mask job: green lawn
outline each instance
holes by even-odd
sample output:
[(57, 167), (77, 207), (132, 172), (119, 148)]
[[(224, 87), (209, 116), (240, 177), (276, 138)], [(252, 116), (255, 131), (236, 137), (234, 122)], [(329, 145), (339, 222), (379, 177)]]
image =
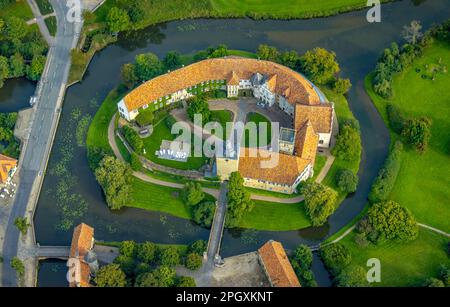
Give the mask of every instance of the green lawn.
[(191, 215), (189, 208), (181, 199), (180, 194), (181, 190), (152, 184), (148, 183), (136, 178), (133, 178), (133, 203), (129, 206), (152, 211), (164, 212), (181, 218), (190, 219)]
[[(450, 45), (437, 42), (425, 51), (424, 56), (416, 60), (413, 66), (395, 77), (393, 83), (394, 94), (391, 102), (399, 106), (406, 116), (426, 116), (432, 119), (432, 135), (428, 149), (425, 154), (420, 155), (413, 149), (407, 149), (403, 155), (402, 166), (390, 198), (411, 210), (419, 222), (450, 232), (450, 225), (449, 221), (450, 213), (450, 158), (449, 154), (450, 134), (450, 93), (449, 89), (450, 79), (450, 73), (438, 73), (435, 81), (420, 77), (427, 72), (426, 65), (437, 65), (439, 60), (442, 59), (442, 64), (450, 68)], [(377, 96), (372, 90), (370, 75), (366, 79), (366, 88), (372, 100), (388, 125), (386, 110), (387, 101)], [(398, 136), (391, 132), (392, 141), (398, 140)], [(420, 72), (415, 71), (420, 68)]]
[(216, 111), (211, 111), (211, 121), (212, 121), (218, 122), (223, 129), (223, 133), (226, 135), (221, 136), (217, 136), (223, 139), (225, 139), (229, 136), (232, 125), (229, 125), (229, 129), (227, 129), (227, 123), (232, 123), (233, 121), (233, 114), (231, 111), (225, 110), (214, 110)]
[(379, 246), (372, 245), (362, 250), (354, 241), (354, 232), (349, 235), (340, 242), (349, 248), (352, 254), (352, 263), (366, 268), (367, 259), (376, 258), (380, 259), (381, 265), (381, 283), (373, 285), (380, 286), (390, 286), (394, 287), (403, 286), (420, 286), (428, 277), (438, 277), (438, 272), (440, 264), (445, 264), (450, 265), (450, 260), (446, 253), (448, 239), (440, 235), (424, 229), (420, 229), (419, 236), (415, 241), (403, 244), (394, 243), (390, 243)]
[(49, 1), (47, 0), (35, 0), (36, 4), (37, 4), (42, 15), (49, 15), (47, 14), (53, 13), (53, 8)]
[(259, 201), (255, 201), (254, 209), (248, 214), (244, 216), (238, 227), (261, 230), (276, 231), (282, 231), (297, 230), (311, 226), (310, 221), (306, 214), (303, 203), (297, 204), (287, 204), (275, 203)]
[(46, 24), (49, 31), (50, 35), (55, 36), (57, 31), (57, 20), (55, 16), (51, 16), (45, 19), (45, 24)]
[[(249, 123), (255, 123), (258, 130), (257, 131), (257, 136), (256, 134), (257, 142), (257, 146), (259, 147), (269, 145), (272, 139), (271, 123), (270, 120), (261, 114), (257, 113), (249, 113), (246, 120), (247, 124), (246, 125), (246, 129), (249, 128)], [(242, 144), (245, 144), (245, 147), (250, 147), (250, 132), (247, 130), (245, 130), (245, 138), (242, 142)], [(267, 135), (265, 136), (260, 134), (262, 130), (260, 132), (260, 127), (259, 125), (264, 123), (268, 124), (267, 125)]]
[[(349, 169), (356, 173), (358, 172), (360, 163), (360, 159), (352, 161), (348, 161), (336, 158), (327, 175), (322, 183), (336, 190), (337, 188), (335, 177), (338, 172), (343, 169)], [(335, 110), (339, 121), (340, 122), (347, 119), (355, 119), (353, 114), (350, 109), (347, 101), (345, 96), (336, 94), (331, 90), (327, 88), (322, 88), (323, 93), (327, 96), (328, 100), (334, 102), (335, 106)], [(339, 193), (339, 198), (341, 202), (345, 199), (346, 195), (343, 193)]]
[[(187, 163), (162, 159), (156, 156), (156, 152), (160, 149), (161, 144), (163, 140), (168, 140), (170, 141), (175, 139), (177, 135), (172, 134), (170, 129), (166, 125), (164, 119), (155, 126), (152, 135), (144, 140), (144, 144), (146, 151), (145, 157), (154, 162), (165, 166), (185, 170), (197, 170), (207, 162), (207, 157), (189, 157)], [(194, 146), (194, 137), (198, 137), (193, 135), (192, 138), (192, 146)], [(194, 152), (192, 147), (191, 156)]]
[(5, 5), (5, 7), (1, 8), (0, 13), (0, 18), (4, 19), (8, 17), (13, 16), (20, 18), (26, 21), (33, 19), (34, 17), (30, 7), (29, 6), (26, 1), (20, 1), (16, 2), (12, 2), (11, 4)]

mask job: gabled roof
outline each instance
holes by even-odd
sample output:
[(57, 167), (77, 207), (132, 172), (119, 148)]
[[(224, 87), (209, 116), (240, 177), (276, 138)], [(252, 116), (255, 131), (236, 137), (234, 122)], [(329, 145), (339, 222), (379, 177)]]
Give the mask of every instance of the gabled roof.
[(268, 89), (272, 92), (276, 92), (275, 91), (277, 84), (277, 76), (278, 75), (274, 74), (270, 76), (267, 80)]
[(313, 126), (310, 120), (307, 120), (297, 134), (295, 147), (296, 155), (302, 158), (310, 160), (314, 164), (316, 156), (319, 139), (319, 135), (315, 133)]
[(295, 130), (299, 131), (308, 120), (310, 121), (316, 133), (330, 133), (332, 129), (333, 106), (329, 103), (322, 103), (318, 105), (311, 105), (295, 104)]
[(209, 80), (229, 80), (235, 82), (235, 75), (244, 80), (250, 80), (255, 73), (259, 73), (266, 76), (276, 76), (271, 83), (274, 87), (273, 92), (280, 95), (285, 87), (290, 87), (291, 92), (287, 101), (293, 105), (299, 103), (310, 105), (320, 104), (320, 98), (311, 83), (300, 74), (282, 65), (273, 62), (233, 56), (229, 57), (208, 59), (184, 67), (157, 77), (146, 82), (125, 96), (124, 101), (128, 111), (135, 110), (160, 98)]
[(227, 84), (230, 85), (239, 85), (240, 78), (239, 77), (233, 70), (230, 74), (230, 75), (227, 79)]
[(283, 247), (281, 243), (276, 241), (271, 240), (262, 246), (258, 251), (266, 272), (271, 283), (275, 287), (301, 287), (300, 283), (295, 273)]
[[(304, 171), (307, 166), (311, 164), (311, 161), (303, 158), (281, 153), (271, 152), (265, 149), (249, 148), (241, 148), (240, 152), (239, 169), (240, 174), (245, 178), (247, 178), (285, 185), (292, 186), (300, 174)], [(264, 165), (264, 163), (268, 164), (270, 161), (274, 161), (274, 165)]]
[(88, 263), (86, 263), (84, 258), (92, 248), (94, 237), (94, 229), (83, 223), (79, 225), (74, 229), (69, 258), (77, 258), (79, 261), (79, 265), (77, 268), (80, 270), (79, 273), (80, 280), (76, 282), (71, 282), (70, 285), (72, 287), (90, 287), (90, 277), (91, 271)]
[(2, 184), (6, 183), (6, 182), (8, 178), (10, 170), (17, 166), (17, 160), (4, 155), (1, 155), (0, 153), (0, 183)]

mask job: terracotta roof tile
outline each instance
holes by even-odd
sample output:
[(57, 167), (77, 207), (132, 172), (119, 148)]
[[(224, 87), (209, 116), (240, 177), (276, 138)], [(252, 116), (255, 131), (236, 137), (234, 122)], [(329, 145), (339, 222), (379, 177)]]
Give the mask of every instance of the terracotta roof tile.
[(243, 79), (249, 80), (254, 73), (258, 72), (267, 76), (277, 75), (271, 82), (274, 87), (274, 91), (281, 95), (286, 87), (290, 87), (291, 91), (288, 100), (291, 104), (300, 103), (310, 105), (320, 104), (320, 98), (309, 81), (298, 73), (284, 66), (273, 62), (239, 57), (228, 57), (211, 59), (207, 59), (154, 78), (141, 85), (126, 96), (124, 100), (129, 111), (137, 109), (158, 99), (165, 96), (201, 83), (202, 82), (212, 80), (227, 80), (232, 72)]
[(269, 279), (274, 287), (301, 287), (300, 283), (295, 273), (283, 247), (280, 242), (273, 241), (269, 241), (258, 250), (261, 259)]
[[(281, 184), (290, 186), (294, 184), (299, 175), (303, 172), (308, 165), (311, 164), (311, 160), (303, 159), (303, 158), (286, 154), (272, 152), (262, 149), (257, 149), (241, 148), (239, 160), (239, 173), (245, 178), (249, 178), (257, 180), (262, 180), (268, 182)], [(261, 166), (261, 162), (266, 161), (271, 161), (269, 155), (278, 155), (278, 162), (271, 168), (264, 168)]]
[(296, 155), (302, 158), (310, 160), (314, 165), (317, 152), (317, 149), (319, 141), (319, 135), (315, 133), (314, 129), (310, 120), (309, 119), (303, 126), (298, 132), (296, 136), (295, 149)]
[(90, 287), (90, 268), (88, 264), (84, 262), (84, 258), (89, 251), (91, 250), (94, 238), (94, 229), (86, 224), (82, 223), (74, 229), (70, 252), (70, 258), (76, 258), (80, 260), (80, 279), (79, 284), (73, 283), (69, 284), (72, 288), (77, 286), (84, 287)]
[(314, 129), (315, 133), (330, 133), (332, 128), (333, 106), (329, 103), (320, 103), (322, 104), (311, 106), (313, 105), (309, 105), (295, 104), (295, 130), (299, 131), (308, 120), (310, 120)]

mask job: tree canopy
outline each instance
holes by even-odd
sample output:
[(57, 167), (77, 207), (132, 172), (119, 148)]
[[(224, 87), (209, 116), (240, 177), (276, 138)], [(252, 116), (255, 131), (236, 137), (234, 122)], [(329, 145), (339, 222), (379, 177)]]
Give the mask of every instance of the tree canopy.
[(302, 69), (310, 80), (318, 84), (325, 84), (333, 79), (334, 75), (338, 73), (340, 70), (338, 63), (336, 61), (336, 55), (334, 52), (330, 52), (325, 49), (321, 48), (316, 48), (311, 51), (306, 52), (300, 59)]
[(319, 183), (309, 183), (301, 190), (305, 197), (305, 205), (306, 211), (311, 221), (313, 226), (320, 226), (326, 223), (329, 216), (332, 215), (336, 208), (337, 197), (337, 193), (332, 189)]
[(124, 272), (120, 268), (119, 264), (109, 264), (109, 265), (101, 267), (98, 271), (94, 279), (96, 286), (101, 287), (126, 287), (126, 276)]
[(227, 227), (234, 227), (238, 225), (242, 217), (253, 209), (254, 205), (250, 195), (249, 191), (245, 189), (244, 185), (244, 180), (239, 172), (233, 172), (230, 176), (228, 186), (228, 203), (226, 219), (226, 223)]

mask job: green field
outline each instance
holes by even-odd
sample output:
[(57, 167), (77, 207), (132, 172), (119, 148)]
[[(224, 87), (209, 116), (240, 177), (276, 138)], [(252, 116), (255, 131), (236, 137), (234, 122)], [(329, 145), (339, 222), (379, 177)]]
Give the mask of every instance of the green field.
[(378, 258), (381, 263), (381, 283), (373, 285), (378, 286), (421, 286), (426, 279), (430, 277), (438, 277), (438, 272), (440, 264), (450, 265), (450, 260), (446, 253), (448, 239), (440, 235), (424, 229), (420, 229), (419, 237), (413, 242), (401, 244), (397, 243), (390, 243), (379, 246), (371, 245), (364, 249), (360, 248), (354, 241), (354, 232), (349, 235), (340, 242), (350, 249), (352, 256), (352, 263), (366, 268), (367, 260), (371, 258)]
[(16, 2), (13, 2), (0, 9), (0, 18), (4, 19), (5, 18), (13, 16), (20, 18), (26, 21), (33, 19), (34, 17), (30, 7), (29, 6), (26, 1), (20, 1)]
[[(143, 139), (146, 152), (145, 157), (154, 162), (161, 165), (174, 168), (185, 170), (197, 170), (207, 162), (207, 157), (193, 157), (193, 147), (191, 153), (191, 157), (188, 158), (187, 162), (183, 162), (161, 159), (156, 155), (156, 151), (160, 149), (161, 144), (163, 140), (167, 140), (171, 141), (176, 139), (177, 135), (172, 134), (170, 129), (168, 128), (163, 120), (159, 122), (155, 127), (154, 125), (154, 130), (151, 136), (147, 138)], [(192, 135), (192, 146), (194, 146), (194, 141), (195, 135)]]
[[(436, 81), (422, 78), (422, 74), (427, 74), (427, 68), (437, 64), (440, 58), (443, 65), (450, 69), (450, 45), (436, 42), (424, 52), (423, 57), (417, 59), (411, 67), (402, 73), (394, 77), (393, 84), (394, 94), (391, 102), (400, 107), (405, 116), (426, 116), (432, 119), (432, 125), (431, 129), (432, 135), (428, 149), (422, 156), (413, 149), (407, 149), (403, 155), (402, 166), (392, 193), (391, 198), (412, 211), (418, 221), (440, 229), (449, 233), (450, 229), (449, 219), (450, 215), (450, 158), (449, 154), (450, 134), (450, 93), (449, 89), (450, 79), (450, 73), (440, 73), (436, 75)], [(388, 101), (381, 98), (374, 93), (371, 86), (370, 75), (366, 80), (366, 89), (388, 126), (386, 111), (386, 105)], [(391, 132), (393, 142), (399, 137)]]
[(133, 191), (132, 195), (133, 201), (129, 207), (133, 207), (148, 210), (167, 213), (180, 218), (191, 219), (191, 214), (189, 208), (181, 199), (180, 194), (181, 190), (152, 184), (148, 183), (136, 178), (133, 178)]
[(253, 210), (243, 217), (239, 227), (261, 230), (276, 231), (285, 231), (301, 229), (311, 226), (310, 221), (306, 214), (303, 203), (297, 204), (286, 204), (267, 202), (259, 201), (255, 201), (255, 205)]

